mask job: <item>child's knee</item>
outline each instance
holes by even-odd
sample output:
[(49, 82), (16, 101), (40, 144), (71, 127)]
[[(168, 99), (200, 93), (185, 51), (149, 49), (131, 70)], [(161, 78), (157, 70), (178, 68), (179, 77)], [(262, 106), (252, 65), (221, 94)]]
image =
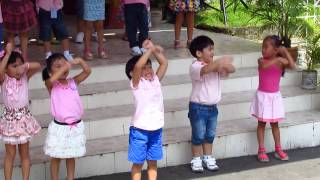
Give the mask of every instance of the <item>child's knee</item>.
[(157, 161), (152, 160), (148, 160), (147, 162), (148, 166), (148, 169), (157, 169)]
[(274, 128), (278, 128), (278, 122), (274, 123), (270, 123), (271, 127)]
[(215, 132), (211, 132), (207, 134), (205, 138), (205, 141), (210, 144), (212, 144), (215, 138)]
[(205, 131), (201, 131), (203, 132), (193, 133), (192, 138), (192, 144), (195, 145), (202, 145), (205, 141), (206, 137), (205, 136)]
[(265, 128), (266, 124), (266, 122), (264, 122), (258, 121), (258, 127), (263, 128)]

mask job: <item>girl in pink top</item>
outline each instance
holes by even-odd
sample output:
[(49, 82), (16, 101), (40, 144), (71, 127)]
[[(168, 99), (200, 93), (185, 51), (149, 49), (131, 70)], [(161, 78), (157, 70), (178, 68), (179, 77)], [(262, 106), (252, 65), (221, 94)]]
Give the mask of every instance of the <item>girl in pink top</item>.
[(0, 137), (4, 142), (6, 151), (4, 162), (4, 172), (5, 180), (11, 180), (12, 178), (13, 163), (15, 158), (16, 150), (16, 146), (18, 145), (19, 152), (21, 160), (22, 174), (23, 179), (25, 180), (29, 179), (30, 166), (29, 151), (29, 142), (33, 135), (37, 134), (40, 131), (41, 127), (29, 110), (28, 106), (29, 102), (28, 95), (28, 81), (32, 75), (34, 75), (40, 68), (40, 63), (24, 63), (24, 60), (22, 56), (19, 52), (12, 51), (13, 45), (8, 42), (5, 55), (0, 64), (0, 78), (2, 97), (4, 105), (4, 111), (0, 118)]
[(3, 39), (3, 21), (1, 9), (1, 2), (0, 5), (0, 57), (1, 59), (4, 55), (4, 51), (5, 52), (3, 48), (2, 43), (1, 43)]
[(259, 86), (256, 94), (253, 100), (250, 111), (253, 116), (257, 118), (258, 122), (257, 131), (257, 136), (259, 145), (258, 154), (258, 160), (262, 162), (267, 162), (269, 161), (264, 144), (264, 135), (266, 123), (270, 123), (275, 143), (275, 157), (281, 160), (288, 160), (289, 158), (287, 154), (282, 151), (280, 140), (280, 131), (277, 123), (284, 119), (284, 110), (282, 97), (279, 88), (280, 80), (281, 76), (284, 72), (284, 68), (295, 68), (295, 63), (290, 55), (286, 49), (281, 47), (281, 42), (278, 36), (272, 36), (267, 36), (264, 40), (262, 46), (262, 52), (263, 58), (258, 60), (259, 68), (258, 66), (259, 76)]
[[(86, 152), (85, 143), (84, 124), (81, 120), (83, 113), (83, 108), (78, 89), (78, 85), (90, 75), (91, 71), (90, 67), (86, 64), (84, 60), (80, 58), (75, 58), (70, 65), (67, 60), (62, 54), (52, 54), (47, 60), (47, 66), (43, 71), (43, 79), (51, 97), (51, 112), (53, 119), (48, 128), (48, 132), (44, 148), (45, 154), (51, 157), (51, 180), (58, 180), (60, 159), (66, 159), (68, 180), (74, 179), (75, 162), (75, 158), (83, 156)], [(79, 64), (84, 71), (72, 78), (67, 78), (71, 67), (71, 65), (76, 65)]]

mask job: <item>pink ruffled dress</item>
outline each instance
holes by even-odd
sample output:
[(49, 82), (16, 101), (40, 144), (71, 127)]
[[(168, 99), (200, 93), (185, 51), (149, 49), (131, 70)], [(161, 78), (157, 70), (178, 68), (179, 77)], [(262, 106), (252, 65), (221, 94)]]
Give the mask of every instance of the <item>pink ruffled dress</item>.
[(4, 110), (0, 118), (0, 138), (7, 144), (23, 144), (29, 141), (33, 135), (37, 134), (41, 129), (41, 127), (37, 121), (33, 116), (30, 111), (28, 107), (29, 100), (28, 97), (28, 79), (26, 73), (18, 80), (9, 76), (5, 74), (5, 78), (3, 83), (1, 87), (4, 106)]
[[(252, 115), (258, 119), (258, 121), (265, 122), (274, 123), (282, 121), (285, 117), (285, 113), (282, 96), (280, 92), (280, 81), (283, 69), (282, 71), (277, 65), (273, 64), (269, 68), (265, 69), (259, 69), (259, 86), (256, 94), (251, 105), (250, 112)], [(264, 62), (268, 60), (263, 60)]]

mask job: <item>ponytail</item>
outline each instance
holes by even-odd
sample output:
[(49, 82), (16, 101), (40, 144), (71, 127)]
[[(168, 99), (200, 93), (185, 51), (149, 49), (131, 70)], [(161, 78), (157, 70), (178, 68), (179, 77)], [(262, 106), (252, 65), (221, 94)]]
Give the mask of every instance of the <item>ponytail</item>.
[(50, 78), (49, 72), (47, 67), (45, 67), (42, 72), (42, 77), (43, 81), (45, 81)]

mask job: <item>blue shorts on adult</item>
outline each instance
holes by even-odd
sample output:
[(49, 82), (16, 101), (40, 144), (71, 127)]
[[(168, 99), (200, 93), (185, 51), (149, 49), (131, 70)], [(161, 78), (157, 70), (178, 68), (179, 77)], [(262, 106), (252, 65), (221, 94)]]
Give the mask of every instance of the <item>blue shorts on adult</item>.
[(128, 160), (133, 163), (136, 164), (142, 164), (147, 160), (155, 160), (153, 161), (161, 160), (163, 156), (162, 143), (162, 129), (159, 129), (154, 131), (150, 131), (139, 129), (134, 127), (130, 127), (129, 141), (128, 156)]
[(52, 36), (52, 29), (57, 40), (63, 40), (68, 38), (69, 36), (68, 32), (65, 25), (64, 26), (63, 18), (63, 14), (61, 9), (57, 11), (57, 18), (51, 18), (51, 12), (40, 8), (39, 11), (38, 20), (39, 18), (39, 30), (40, 28), (39, 36), (40, 40), (45, 41), (50, 41)]
[(204, 105), (196, 103), (190, 102), (189, 105), (189, 110), (188, 117), (189, 117), (192, 129), (192, 144), (195, 145), (200, 145), (204, 143), (213, 143), (214, 138), (215, 138), (217, 122), (218, 110), (216, 105)]

